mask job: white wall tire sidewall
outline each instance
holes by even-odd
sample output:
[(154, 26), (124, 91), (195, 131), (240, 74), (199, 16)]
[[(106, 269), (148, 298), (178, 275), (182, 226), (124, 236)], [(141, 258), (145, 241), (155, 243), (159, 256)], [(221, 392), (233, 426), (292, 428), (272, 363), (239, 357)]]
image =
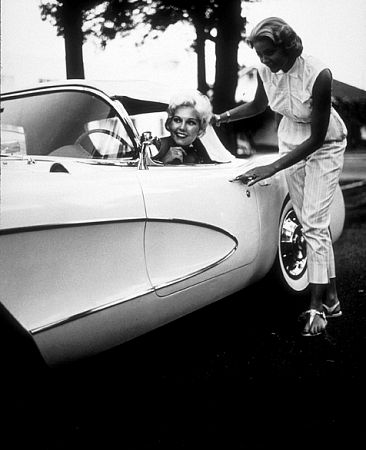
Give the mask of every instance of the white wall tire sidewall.
[(292, 204), (290, 198), (286, 203), (282, 211), (279, 224), (278, 235), (278, 252), (277, 256), (279, 272), (283, 282), (286, 288), (290, 291), (301, 292), (305, 291), (308, 286), (307, 270), (305, 270), (301, 277), (297, 279), (292, 279), (286, 271), (281, 255), (281, 234), (284, 220), (289, 211), (293, 209)]

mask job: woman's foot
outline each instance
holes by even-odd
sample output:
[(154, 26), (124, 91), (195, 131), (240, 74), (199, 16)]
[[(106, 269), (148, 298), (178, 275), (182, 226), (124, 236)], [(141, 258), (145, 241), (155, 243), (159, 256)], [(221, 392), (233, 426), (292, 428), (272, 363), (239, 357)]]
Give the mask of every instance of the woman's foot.
[(333, 302), (329, 302), (327, 301), (328, 304), (324, 303), (322, 304), (325, 314), (325, 316), (328, 318), (332, 318), (341, 316), (342, 314), (340, 303), (338, 300), (334, 301), (333, 299)]
[(305, 318), (306, 322), (305, 326), (301, 334), (307, 337), (313, 336), (317, 336), (321, 334), (325, 331), (327, 325), (327, 321), (324, 312), (319, 311), (315, 309), (310, 309), (302, 313), (301, 317)]
[(336, 285), (336, 278), (331, 278), (328, 283), (324, 297), (323, 309), (327, 318), (332, 317), (332, 318), (341, 316), (342, 314), (340, 303), (338, 297)]

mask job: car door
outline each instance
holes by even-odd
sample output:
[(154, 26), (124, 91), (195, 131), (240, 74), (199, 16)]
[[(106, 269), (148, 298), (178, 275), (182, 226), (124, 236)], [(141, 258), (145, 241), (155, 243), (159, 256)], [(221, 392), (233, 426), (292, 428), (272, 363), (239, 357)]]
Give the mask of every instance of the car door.
[[(152, 289), (146, 272), (143, 241), (146, 215), (141, 191), (136, 175), (136, 168), (107, 167), (65, 162), (68, 173), (51, 173), (44, 168), (52, 162), (38, 161), (31, 166), (24, 161), (15, 162), (15, 168), (10, 161), (2, 172), (1, 235), (1, 254), (0, 261), (2, 302), (24, 327), (42, 340), (53, 359), (56, 349), (66, 355), (74, 353), (83, 354), (87, 349), (114, 342), (121, 333), (122, 305), (131, 300), (149, 295)], [(49, 337), (58, 335), (56, 341)]]
[(237, 268), (250, 265), (255, 259), (259, 248), (259, 221), (255, 189), (249, 189), (240, 183), (230, 183), (229, 179), (234, 175), (232, 163), (189, 166), (175, 166), (153, 167), (139, 173), (146, 206), (147, 220), (145, 239), (146, 262), (150, 279), (158, 295), (164, 296), (196, 284)]

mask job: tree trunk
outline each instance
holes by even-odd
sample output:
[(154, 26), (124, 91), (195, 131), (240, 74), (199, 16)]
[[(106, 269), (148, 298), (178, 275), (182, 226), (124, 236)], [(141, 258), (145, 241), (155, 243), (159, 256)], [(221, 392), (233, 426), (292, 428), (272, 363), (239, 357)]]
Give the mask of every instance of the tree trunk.
[(194, 47), (197, 55), (197, 86), (198, 90), (204, 94), (206, 94), (208, 90), (208, 86), (206, 80), (205, 42), (205, 34), (204, 29), (202, 25), (202, 21), (198, 20), (193, 20), (196, 32), (196, 39)]
[[(218, 16), (217, 33), (215, 49), (216, 55), (216, 69), (214, 91), (212, 100), (214, 112), (221, 113), (235, 106), (235, 96), (238, 80), (238, 48), (244, 26), (244, 21), (241, 15), (241, 0), (220, 0), (220, 12)], [(231, 151), (233, 151), (235, 147), (234, 137), (230, 126), (226, 126), (224, 130), (220, 130), (220, 136)]]
[(74, 2), (64, 2), (62, 6), (62, 10), (64, 30), (65, 49), (66, 69), (66, 75), (68, 79), (85, 79), (82, 47), (83, 43), (82, 25), (83, 23), (82, 9)]
[(241, 37), (241, 32), (243, 28), (244, 22), (241, 16), (241, 0), (231, 0), (226, 2), (223, 0), (220, 1), (220, 11), (217, 29), (217, 33), (215, 50), (216, 54), (216, 68), (213, 103), (214, 108), (217, 112), (221, 112), (235, 105), (235, 95), (238, 79), (238, 48)]

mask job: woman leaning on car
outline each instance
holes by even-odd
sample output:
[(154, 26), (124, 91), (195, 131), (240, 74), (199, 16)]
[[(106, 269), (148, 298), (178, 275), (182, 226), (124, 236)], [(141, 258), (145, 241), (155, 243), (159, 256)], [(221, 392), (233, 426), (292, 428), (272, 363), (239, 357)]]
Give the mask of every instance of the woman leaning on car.
[(334, 254), (329, 228), (330, 218), (330, 207), (343, 165), (343, 158), (346, 145), (347, 131), (343, 121), (331, 105), (332, 75), (328, 67), (312, 56), (303, 54), (302, 40), (285, 21), (276, 17), (270, 17), (257, 24), (252, 31), (248, 40), (249, 46), (255, 50), (262, 64), (258, 70), (258, 84), (254, 100), (234, 108), (221, 114), (214, 114), (212, 122), (217, 125), (250, 117), (263, 112), (268, 105), (282, 116), (278, 131), (279, 159), (268, 165), (256, 167), (240, 175), (234, 179), (246, 183), (250, 186), (279, 172), (284, 170), (293, 207), (303, 228), (307, 251), (308, 277), (310, 288), (309, 308), (301, 316), (304, 321), (302, 336), (315, 336), (324, 332), (327, 325), (327, 318), (339, 317), (342, 313), (337, 293)]

